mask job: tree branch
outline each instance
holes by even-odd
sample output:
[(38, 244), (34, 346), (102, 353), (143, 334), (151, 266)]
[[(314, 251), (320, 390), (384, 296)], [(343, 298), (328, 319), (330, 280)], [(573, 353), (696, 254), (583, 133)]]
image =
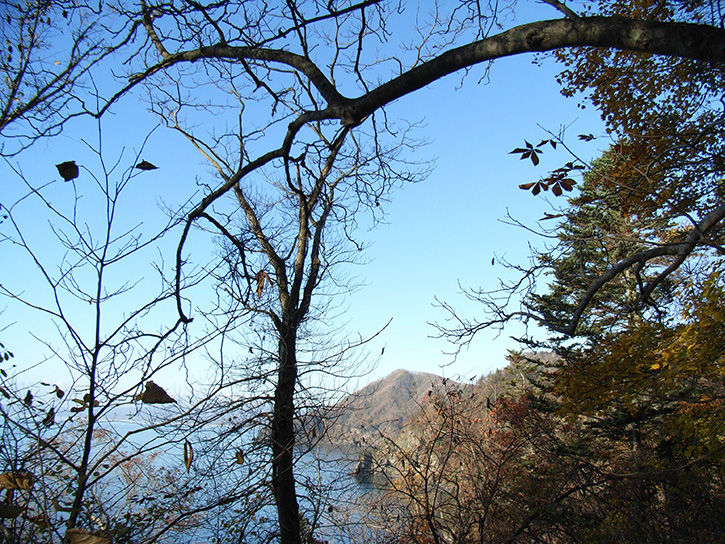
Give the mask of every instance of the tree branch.
[[(350, 99), (342, 95), (334, 85), (308, 57), (283, 50), (223, 45), (207, 46), (171, 55), (142, 73), (131, 76), (130, 81), (132, 85), (178, 62), (194, 62), (201, 59), (258, 60), (283, 64), (298, 70), (308, 78), (328, 104), (324, 118), (340, 118), (346, 126), (355, 126), (376, 110), (447, 75), (483, 62), (524, 53), (541, 52), (570, 47), (594, 46), (651, 54), (689, 58), (706, 62), (721, 63), (725, 60), (725, 30), (711, 26), (698, 24), (633, 20), (620, 17), (597, 17), (540, 21), (518, 26), (494, 36), (449, 50), (385, 83), (356, 99)], [(111, 98), (105, 109), (119, 97), (120, 93)]]
[(654, 258), (668, 255), (677, 257), (674, 261), (654, 279), (645, 285), (640, 295), (641, 301), (646, 301), (651, 293), (664, 279), (681, 265), (689, 254), (698, 246), (705, 242), (705, 235), (722, 221), (725, 217), (725, 203), (712, 211), (699, 223), (692, 229), (685, 240), (677, 244), (671, 244), (642, 251), (622, 260), (611, 267), (589, 286), (587, 291), (582, 297), (567, 328), (562, 332), (573, 336), (583, 313), (601, 287), (629, 268), (635, 265), (643, 265)]
[(561, 12), (568, 18), (573, 20), (577, 20), (581, 18), (577, 13), (572, 10), (563, 3), (558, 0), (541, 0), (550, 5), (556, 9)]
[(346, 105), (347, 115), (354, 119), (362, 119), (377, 109), (458, 70), (494, 59), (530, 52), (543, 52), (561, 48), (586, 46), (605, 47), (636, 52), (689, 58), (706, 62), (721, 63), (725, 60), (725, 30), (705, 25), (633, 20), (620, 17), (598, 17), (581, 18), (574, 20), (564, 19), (541, 21), (519, 26), (494, 36), (445, 52), (431, 60), (410, 70)]

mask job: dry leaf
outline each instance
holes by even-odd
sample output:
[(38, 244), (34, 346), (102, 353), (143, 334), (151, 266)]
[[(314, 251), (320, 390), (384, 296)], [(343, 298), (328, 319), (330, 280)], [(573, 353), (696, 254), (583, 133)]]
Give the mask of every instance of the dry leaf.
[(568, 191), (572, 191), (573, 187), (576, 183), (576, 181), (570, 178), (565, 178), (560, 181), (561, 186), (566, 190)]
[(194, 454), (191, 444), (188, 440), (185, 440), (184, 447), (184, 462), (186, 469), (187, 473), (189, 472), (193, 459)]
[(51, 407), (42, 422), (42, 425), (48, 427), (54, 424), (55, 422), (55, 412), (53, 407)]
[(262, 292), (264, 285), (266, 279), (270, 286), (273, 286), (273, 282), (265, 271), (259, 271), (256, 276), (257, 288), (256, 293), (258, 298), (261, 298)]
[(26, 490), (31, 488), (33, 484), (33, 477), (31, 473), (27, 472), (16, 472), (8, 471), (0, 474), (0, 488), (9, 489), (15, 489)]
[(154, 382), (150, 380), (146, 382), (145, 391), (136, 397), (136, 400), (140, 400), (146, 404), (155, 404), (174, 403), (177, 401), (169, 396), (167, 392), (161, 387), (154, 383)]
[(112, 537), (107, 533), (103, 531), (90, 531), (80, 528), (71, 528), (66, 533), (66, 538), (70, 544), (112, 544)]
[(143, 160), (135, 166), (135, 168), (146, 171), (151, 170), (157, 169), (158, 167), (149, 162), (145, 160)]
[(69, 181), (78, 177), (79, 173), (79, 169), (75, 162), (76, 161), (66, 161), (55, 165), (58, 171), (65, 181)]

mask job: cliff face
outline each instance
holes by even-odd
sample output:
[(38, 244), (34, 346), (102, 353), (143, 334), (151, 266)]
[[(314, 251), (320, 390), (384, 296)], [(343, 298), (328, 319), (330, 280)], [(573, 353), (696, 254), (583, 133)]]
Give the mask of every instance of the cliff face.
[(483, 417), (502, 396), (517, 396), (530, 387), (537, 376), (548, 371), (548, 367), (555, 359), (553, 354), (526, 354), (521, 361), (513, 360), (508, 366), (481, 377), (476, 384), (461, 383), (429, 373), (415, 372), (400, 369), (346, 397), (334, 406), (326, 410), (324, 415), (316, 420), (317, 429), (324, 429), (321, 445), (326, 443), (351, 455), (357, 462), (353, 474), (358, 480), (385, 486), (401, 474), (401, 466), (415, 458), (415, 451), (426, 443), (426, 430), (436, 399), (454, 399)]
[(360, 390), (346, 397), (331, 409), (327, 425), (328, 429), (327, 436), (330, 441), (337, 444), (349, 444), (361, 447), (370, 446), (384, 437), (390, 438), (397, 434), (403, 426), (419, 409), (429, 390), (442, 383), (445, 379), (434, 374), (415, 372), (399, 369), (382, 379), (371, 383)]

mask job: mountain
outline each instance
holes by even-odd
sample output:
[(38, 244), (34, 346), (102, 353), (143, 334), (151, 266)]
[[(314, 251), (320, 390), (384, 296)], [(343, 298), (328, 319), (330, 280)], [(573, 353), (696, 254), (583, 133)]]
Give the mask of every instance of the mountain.
[(339, 444), (352, 444), (359, 446), (370, 444), (384, 437), (390, 438), (397, 434), (410, 417), (416, 413), (430, 390), (443, 384), (454, 382), (434, 374), (399, 369), (389, 375), (366, 386), (354, 393), (344, 398), (331, 409), (327, 416), (327, 437), (331, 442)]

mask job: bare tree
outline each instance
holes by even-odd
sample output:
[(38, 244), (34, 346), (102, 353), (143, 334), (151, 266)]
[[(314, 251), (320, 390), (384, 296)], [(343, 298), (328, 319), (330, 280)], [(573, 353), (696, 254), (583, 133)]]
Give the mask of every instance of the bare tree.
[[(141, 159), (142, 146), (136, 155), (122, 155), (112, 162), (102, 155), (100, 124), (97, 142), (68, 152), (87, 156), (94, 167), (69, 161), (58, 167), (66, 180), (36, 186), (16, 170), (27, 193), (8, 209), (1, 240), (6, 256), (36, 280), (33, 290), (14, 288), (15, 280), (4, 281), (0, 289), (12, 316), (31, 316), (36, 350), (23, 341), (18, 366), (2, 368), (1, 393), (3, 488), (14, 475), (27, 475), (28, 484), (15, 490), (15, 521), (5, 528), (6, 536), (16, 542), (73, 542), (72, 534), (90, 534), (103, 542), (173, 541), (203, 529), (200, 514), (253, 492), (253, 485), (214, 487), (203, 460), (193, 461), (194, 451), (216, 423), (250, 399), (222, 402), (218, 399), (233, 397), (244, 383), (221, 373), (185, 384), (175, 376), (196, 372), (190, 360), (217, 349), (227, 333), (243, 321), (245, 311), (213, 303), (203, 309), (208, 321), (191, 328), (174, 315), (175, 295), (201, 289), (214, 264), (189, 270), (182, 286), (176, 285), (162, 261), (154, 262), (154, 256), (179, 227), (184, 215), (183, 207), (169, 218), (142, 222), (130, 214), (139, 182), (155, 174), (149, 162)], [(229, 484), (245, 480), (240, 474), (226, 474)], [(47, 222), (47, 232), (41, 234), (42, 216)], [(223, 324), (213, 321), (223, 314)], [(219, 473), (219, 460), (212, 467)]]
[(101, 2), (94, 6), (90, 3), (71, 0), (50, 0), (39, 2), (30, 0), (6, 1), (0, 11), (0, 37), (2, 41), (0, 99), (0, 156), (12, 156), (27, 148), (39, 138), (57, 135), (72, 117), (94, 113), (91, 109), (95, 102), (87, 102), (83, 94), (91, 88), (93, 71), (103, 65), (104, 60), (114, 55), (132, 39), (135, 29), (133, 23), (128, 27)]

